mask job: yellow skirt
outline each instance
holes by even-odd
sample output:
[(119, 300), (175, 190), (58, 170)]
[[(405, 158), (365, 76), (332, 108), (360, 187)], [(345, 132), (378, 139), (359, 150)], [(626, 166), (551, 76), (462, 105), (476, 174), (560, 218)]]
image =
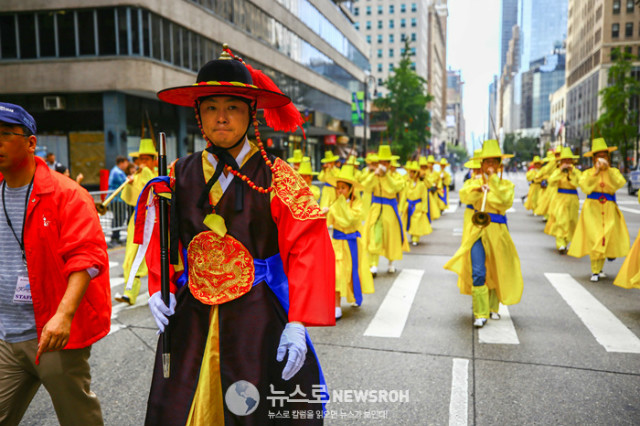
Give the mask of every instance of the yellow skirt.
[(640, 289), (640, 230), (631, 249), (619, 271), (614, 283), (616, 285), (626, 289), (636, 288)]

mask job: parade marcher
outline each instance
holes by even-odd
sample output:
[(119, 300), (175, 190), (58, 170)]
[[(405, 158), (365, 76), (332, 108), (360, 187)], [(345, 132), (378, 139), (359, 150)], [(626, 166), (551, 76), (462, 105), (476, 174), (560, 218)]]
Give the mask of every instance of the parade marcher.
[[(116, 163), (109, 172), (108, 187), (108, 191), (114, 191), (120, 187), (123, 183), (127, 181), (127, 176), (126, 171), (130, 163), (126, 156), (117, 156), (115, 161)], [(111, 241), (117, 243), (120, 239), (120, 228), (125, 222), (127, 218), (128, 208), (122, 208), (126, 205), (122, 200), (120, 193), (112, 200), (114, 216), (112, 222), (112, 228), (114, 229), (112, 232)]]
[[(361, 185), (370, 174), (374, 173), (378, 166), (379, 162), (376, 153), (368, 153), (365, 159), (366, 167), (361, 171), (358, 180)], [(370, 210), (372, 196), (372, 192), (363, 186), (361, 197), (362, 201), (362, 222), (364, 222), (368, 216), (369, 208)]]
[(625, 179), (617, 168), (611, 167), (610, 152), (615, 151), (617, 147), (608, 147), (603, 138), (598, 138), (592, 141), (592, 150), (584, 154), (585, 157), (593, 157), (593, 167), (586, 170), (582, 173), (579, 183), (581, 189), (587, 196), (582, 208), (571, 246), (568, 252), (570, 256), (577, 257), (590, 256), (591, 266), (591, 281), (595, 282), (606, 276), (603, 271), (605, 259), (612, 259), (626, 256), (629, 251), (630, 241), (625, 219), (617, 205), (615, 192), (626, 184)]
[(549, 207), (549, 219), (546, 224), (544, 232), (556, 238), (556, 247), (560, 254), (566, 254), (568, 246), (572, 239), (578, 220), (580, 203), (577, 189), (581, 173), (578, 169), (574, 167), (574, 161), (580, 157), (573, 155), (570, 147), (564, 147), (559, 158), (559, 165), (549, 178), (550, 187), (557, 187), (557, 193), (553, 199), (552, 203)]
[(534, 212), (537, 216), (543, 216), (545, 222), (549, 220), (549, 207), (557, 193), (557, 187), (547, 181), (549, 178), (557, 168), (558, 164), (559, 164), (558, 159), (561, 147), (559, 147), (549, 153), (546, 158), (547, 162), (541, 169), (538, 177), (541, 181), (541, 187), (544, 189), (538, 200), (538, 203)]
[(442, 158), (439, 163), (440, 171), (437, 176), (438, 176), (438, 183), (437, 185), (438, 189), (437, 193), (438, 199), (438, 203), (439, 209), (443, 211), (448, 208), (449, 200), (449, 187), (451, 184), (452, 178), (450, 174), (446, 171), (446, 168), (449, 164), (446, 158)]
[(384, 256), (389, 260), (388, 272), (393, 274), (396, 270), (392, 262), (402, 259), (403, 251), (409, 251), (408, 241), (405, 237), (403, 228), (398, 209), (397, 195), (402, 189), (404, 185), (404, 180), (392, 175), (389, 169), (392, 158), (391, 150), (389, 145), (380, 145), (378, 153), (379, 165), (375, 172), (369, 175), (362, 183), (365, 189), (372, 191), (372, 204), (365, 225), (365, 238), (370, 260), (371, 272), (375, 278), (377, 273), (380, 254)]
[[(130, 206), (135, 206), (144, 187), (149, 181), (158, 175), (157, 168), (157, 152), (152, 139), (140, 139), (139, 151), (130, 155), (137, 157), (140, 165), (136, 172), (125, 187), (121, 193), (122, 200)], [(125, 252), (125, 257), (123, 263), (123, 268), (124, 280), (126, 284), (123, 294), (116, 294), (114, 298), (117, 302), (126, 303), (130, 305), (134, 305), (140, 290), (141, 284), (141, 278), (147, 276), (148, 272), (147, 266), (144, 261), (134, 270), (134, 261), (139, 245), (134, 243), (134, 236), (135, 216), (131, 215), (128, 225)]]
[(287, 159), (287, 162), (291, 165), (294, 170), (298, 171), (300, 167), (303, 160), (306, 159), (311, 159), (308, 157), (303, 156), (302, 150), (300, 149), (294, 149), (293, 156)]
[(304, 180), (311, 190), (314, 199), (319, 202), (321, 194), (320, 189), (316, 186), (312, 184), (313, 180), (313, 176), (318, 175), (318, 172), (313, 172), (312, 169), (310, 159), (309, 157), (305, 157), (301, 162), (299, 167), (298, 172)]
[(438, 177), (433, 170), (433, 166), (435, 163), (435, 159), (432, 154), (427, 157), (419, 156), (420, 178), (425, 185), (428, 191), (428, 196), (427, 217), (430, 223), (437, 219), (441, 216), (440, 208), (438, 207), (437, 184)]
[(340, 170), (336, 177), (330, 177), (330, 183), (336, 188), (337, 196), (336, 201), (331, 205), (327, 218), (328, 223), (333, 227), (332, 240), (336, 261), (335, 300), (335, 319), (342, 318), (341, 299), (344, 296), (353, 307), (361, 307), (363, 294), (370, 294), (374, 292), (373, 278), (368, 266), (368, 259), (364, 244), (360, 234), (362, 213), (361, 212), (362, 202), (357, 193), (362, 189), (356, 178), (354, 165), (346, 164)]
[(35, 156), (37, 142), (35, 120), (21, 106), (0, 102), (0, 177), (2, 212), (0, 216), (0, 351), (0, 425), (18, 425), (40, 386), (44, 385), (50, 396), (60, 425), (103, 425), (100, 402), (90, 388), (91, 380), (89, 359), (92, 345), (108, 334), (111, 324), (111, 307), (107, 248), (92, 197), (74, 181), (51, 170), (41, 158)]
[[(639, 231), (635, 241), (624, 261), (614, 281), (614, 284), (620, 287), (628, 289), (635, 288), (640, 289), (640, 231)], [(638, 201), (640, 204), (640, 191), (638, 191)]]
[(325, 157), (321, 160), (322, 168), (318, 176), (318, 180), (324, 183), (321, 196), (320, 203), (321, 208), (327, 208), (332, 204), (336, 197), (335, 188), (328, 182), (330, 177), (335, 177), (339, 170), (338, 166), (340, 157), (334, 154), (329, 150), (325, 152)]
[(463, 240), (461, 246), (451, 259), (443, 267), (457, 273), (459, 277), (458, 284), (461, 293), (473, 296), (474, 327), (484, 327), (488, 318), (499, 319), (499, 303), (506, 305), (517, 304), (520, 300), (523, 289), (523, 281), (518, 254), (507, 227), (505, 212), (512, 206), (514, 195), (514, 184), (498, 175), (498, 171), (504, 158), (509, 158), (513, 155), (502, 154), (497, 140), (488, 140), (484, 142), (481, 154), (475, 159), (480, 160), (483, 174), (482, 179), (469, 179), (460, 191), (460, 198), (463, 203), (473, 205), (476, 211), (488, 214), (490, 218), (488, 226), (482, 227), (475, 223)]
[(531, 167), (526, 174), (526, 179), (529, 183), (529, 187), (528, 194), (524, 197), (526, 197), (526, 201), (524, 204), (524, 208), (528, 210), (535, 211), (541, 191), (540, 185), (540, 181), (536, 179), (536, 175), (542, 166), (542, 161), (539, 156), (535, 155), (533, 159)]
[[(162, 346), (159, 342), (147, 411), (146, 425), (167, 425), (274, 424), (280, 421), (268, 415), (279, 410), (314, 412), (301, 423), (322, 424), (322, 418), (315, 413), (323, 409), (314, 388), (324, 385), (324, 379), (305, 326), (334, 325), (335, 259), (325, 219), (307, 184), (287, 163), (265, 152), (258, 129), (257, 109), (264, 109), (265, 124), (277, 130), (292, 131), (302, 126), (302, 117), (290, 101), (267, 76), (247, 65), (225, 46), (222, 56), (205, 64), (199, 71), (196, 84), (162, 90), (157, 95), (164, 102), (194, 108), (196, 120), (207, 143), (206, 150), (180, 158), (173, 167), (170, 178), (158, 178), (142, 193), (137, 212), (145, 211), (148, 217), (154, 209), (153, 204), (145, 210), (149, 188), (171, 194), (170, 232), (172, 264), (179, 256), (186, 273), (181, 276), (180, 265), (174, 266), (170, 307), (163, 303), (160, 289), (158, 236), (156, 231), (148, 245), (150, 307), (159, 328), (171, 335), (171, 369), (169, 378), (163, 378)], [(232, 411), (225, 397), (246, 390), (251, 385), (262, 399), (247, 411)], [(304, 393), (308, 399), (290, 398), (275, 405), (268, 397)], [(253, 123), (257, 144), (250, 143), (247, 134)], [(146, 242), (139, 233), (136, 241)]]
[(419, 167), (417, 161), (409, 161), (405, 167), (409, 179), (404, 188), (402, 194), (401, 211), (402, 222), (405, 228), (407, 235), (410, 236), (412, 245), (417, 246), (421, 236), (431, 234), (433, 230), (428, 220), (426, 215), (428, 199), (428, 193), (426, 187), (419, 179)]
[[(467, 185), (471, 185), (473, 179), (483, 179), (483, 175), (481, 162), (477, 159), (483, 150), (477, 148), (474, 152), (474, 157), (465, 163), (464, 167), (468, 168), (471, 174), (470, 178), (463, 183), (463, 188)], [(475, 211), (473, 204), (466, 204), (463, 220), (463, 224), (462, 241), (464, 241), (466, 235), (469, 234), (471, 227), (473, 227), (472, 218)]]

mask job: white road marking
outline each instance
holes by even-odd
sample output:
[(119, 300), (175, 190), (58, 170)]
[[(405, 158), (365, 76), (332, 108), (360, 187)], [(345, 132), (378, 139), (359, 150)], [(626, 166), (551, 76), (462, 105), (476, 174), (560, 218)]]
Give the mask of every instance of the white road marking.
[(110, 287), (113, 288), (119, 285), (125, 284), (124, 277), (117, 277), (115, 278), (111, 278), (110, 281)]
[(453, 236), (461, 236), (463, 233), (463, 228), (454, 228), (453, 231)]
[(119, 265), (119, 263), (117, 262), (109, 261), (109, 268), (113, 268)]
[(466, 359), (462, 359), (454, 358), (453, 360), (449, 416), (449, 426), (466, 426), (468, 422), (468, 367), (469, 361)]
[(111, 318), (113, 319), (117, 318), (119, 313), (126, 310), (133, 309), (139, 307), (148, 305), (149, 295), (147, 291), (141, 291), (137, 298), (135, 305), (129, 305), (125, 303), (120, 303), (113, 300), (112, 310), (112, 314)]
[(108, 334), (109, 335), (113, 334), (127, 327), (127, 325), (123, 324), (116, 324), (112, 323), (111, 326), (110, 330)]
[(478, 330), (480, 343), (497, 344), (518, 344), (520, 343), (508, 309), (505, 305), (500, 305), (499, 310), (500, 320), (493, 320), (489, 319), (486, 325)]
[(629, 207), (624, 207), (618, 206), (618, 208), (622, 211), (623, 211), (636, 214), (640, 214), (640, 210), (628, 208)]
[(569, 274), (563, 273), (544, 273), (547, 279), (582, 321), (598, 342), (609, 352), (640, 353), (640, 340), (620, 320)]
[(452, 203), (450, 200), (450, 202), (447, 209), (443, 211), (445, 212), (443, 213), (454, 213), (456, 212), (458, 208), (458, 204), (456, 203)]
[(393, 337), (397, 338), (401, 336), (420, 282), (425, 271), (413, 269), (403, 269), (392, 285), (371, 322), (364, 333), (365, 336), (389, 337)]
[(513, 213), (517, 211), (517, 210), (512, 207), (510, 208), (505, 212), (508, 213)]

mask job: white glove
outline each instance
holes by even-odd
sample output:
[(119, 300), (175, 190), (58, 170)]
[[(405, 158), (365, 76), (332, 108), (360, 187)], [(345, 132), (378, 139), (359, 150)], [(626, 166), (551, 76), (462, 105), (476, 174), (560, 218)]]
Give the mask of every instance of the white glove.
[(307, 351), (306, 336), (306, 332), (305, 328), (302, 324), (294, 323), (287, 323), (283, 331), (277, 351), (277, 361), (280, 362), (284, 360), (284, 357), (288, 349), (288, 359), (282, 373), (282, 378), (287, 381), (294, 376), (300, 369), (304, 363)]
[(170, 305), (168, 308), (163, 302), (161, 293), (162, 292), (158, 291), (149, 297), (149, 307), (154, 318), (160, 333), (164, 332), (165, 326), (168, 325), (169, 321), (167, 317), (172, 315), (175, 313), (176, 299), (174, 294), (170, 292)]

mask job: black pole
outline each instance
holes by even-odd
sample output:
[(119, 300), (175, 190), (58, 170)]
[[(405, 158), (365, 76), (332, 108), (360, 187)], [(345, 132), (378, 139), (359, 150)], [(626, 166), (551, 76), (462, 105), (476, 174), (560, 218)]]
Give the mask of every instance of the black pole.
[[(158, 197), (159, 203), (160, 250), (161, 272), (161, 293), (163, 301), (166, 306), (170, 306), (169, 260), (169, 248), (168, 239), (169, 235), (168, 222), (168, 206), (166, 197)], [(163, 350), (162, 354), (163, 372), (164, 379), (170, 377), (170, 343), (169, 324), (162, 334), (162, 342)], [(159, 176), (167, 176), (166, 145), (166, 136), (164, 132), (160, 132), (159, 161)]]
[(363, 151), (364, 149), (363, 157), (366, 157), (368, 150), (367, 132), (368, 124), (367, 108), (368, 90), (368, 76), (366, 76), (364, 83), (364, 115), (363, 138)]

